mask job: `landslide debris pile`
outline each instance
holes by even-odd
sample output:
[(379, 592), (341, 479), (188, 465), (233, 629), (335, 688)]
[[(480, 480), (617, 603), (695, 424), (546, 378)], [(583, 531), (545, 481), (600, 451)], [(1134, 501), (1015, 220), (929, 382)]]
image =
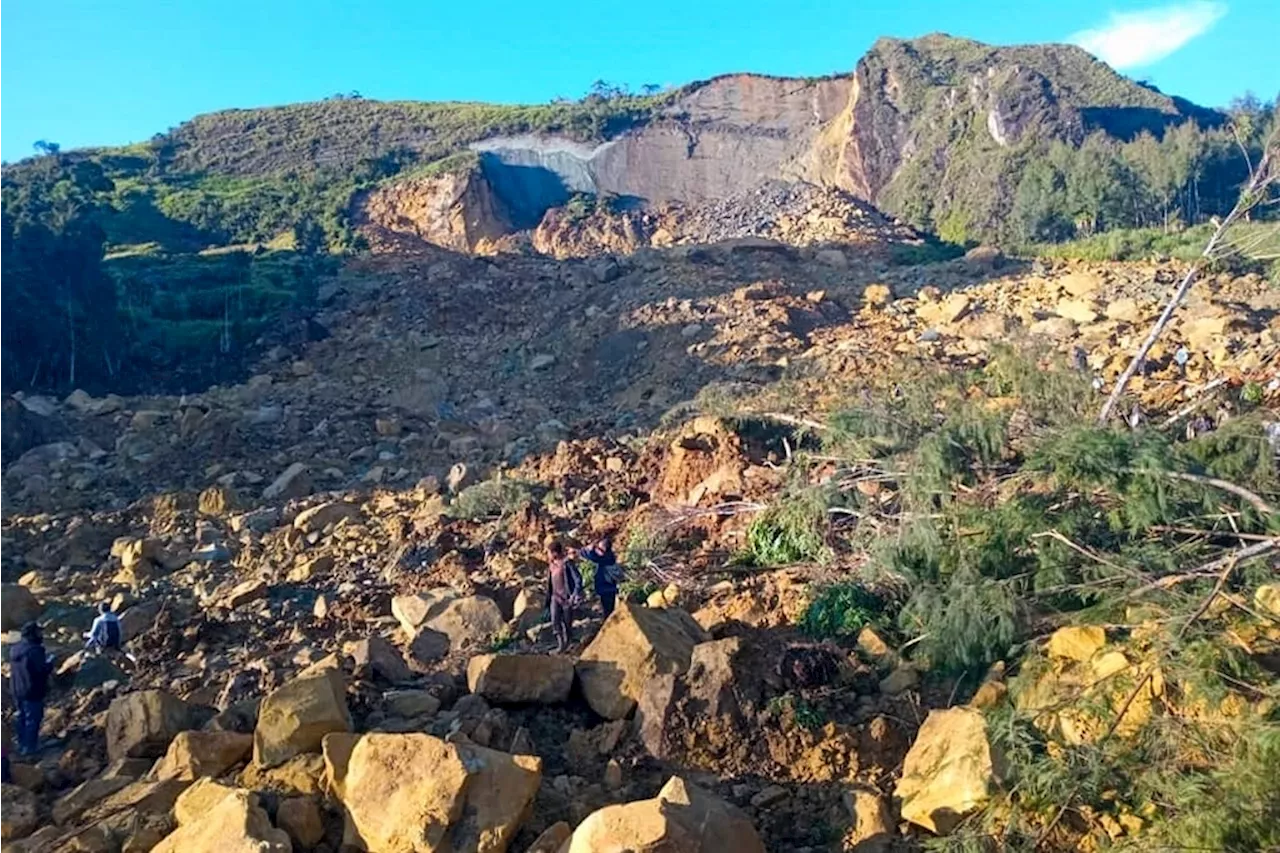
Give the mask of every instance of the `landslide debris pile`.
[[(921, 268), (754, 238), (581, 262), (433, 255), (354, 262), (322, 297), (328, 338), (271, 353), (248, 383), (189, 396), (6, 401), (6, 440), (31, 444), (4, 469), (3, 629), (38, 618), (57, 667), (39, 758), (17, 761), (3, 797), (5, 846), (17, 850), (584, 851), (626, 849), (806, 851), (916, 849), (926, 841), (1056, 848), (1273, 842), (1275, 691), (1280, 605), (1271, 543), (1276, 531), (1277, 296), (1259, 277), (1222, 275), (1197, 290), (1125, 401), (1133, 427), (1085, 427), (1157, 308), (1171, 270), (1155, 265), (1030, 265), (984, 253)], [(557, 656), (545, 614), (544, 543), (554, 535), (578, 547), (613, 532), (626, 574), (617, 611), (604, 620), (592, 595), (579, 610), (571, 653)], [(132, 661), (79, 651), (98, 601), (120, 611)]]
[(612, 211), (607, 203), (583, 202), (590, 210), (579, 210), (571, 206), (549, 210), (532, 235), (532, 246), (540, 252), (559, 258), (595, 256), (603, 252), (630, 253), (643, 246), (701, 245), (742, 238), (765, 238), (796, 247), (835, 246), (849, 251), (888, 254), (897, 248), (926, 246), (926, 240), (911, 228), (893, 220), (842, 190), (800, 182), (790, 183), (774, 180), (719, 200), (698, 204), (668, 204), (649, 210)]

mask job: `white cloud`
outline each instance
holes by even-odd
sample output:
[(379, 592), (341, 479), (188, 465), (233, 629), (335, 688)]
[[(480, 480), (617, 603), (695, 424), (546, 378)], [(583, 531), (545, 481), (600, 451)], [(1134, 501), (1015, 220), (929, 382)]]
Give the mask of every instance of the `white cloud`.
[(1190, 1), (1129, 13), (1112, 12), (1105, 25), (1076, 33), (1067, 40), (1083, 48), (1117, 69), (1130, 69), (1152, 64), (1174, 53), (1193, 39), (1207, 32), (1227, 11), (1225, 3), (1207, 0)]

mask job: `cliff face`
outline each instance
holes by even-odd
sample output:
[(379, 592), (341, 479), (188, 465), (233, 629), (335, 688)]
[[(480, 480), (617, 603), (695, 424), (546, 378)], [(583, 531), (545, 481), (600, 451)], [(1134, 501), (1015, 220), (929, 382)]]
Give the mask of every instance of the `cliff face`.
[(377, 242), (379, 237), (416, 237), (426, 242), (463, 252), (475, 251), (511, 232), (512, 224), (504, 206), (477, 169), (467, 168), (456, 172), (432, 176), (411, 178), (377, 188), (357, 202), (358, 225)]
[[(817, 79), (788, 79), (737, 74), (690, 86), (646, 121), (599, 145), (548, 134), (494, 135), (468, 146), (480, 156), (480, 171), (465, 184), (431, 187), (438, 200), (423, 208), (423, 187), (380, 190), (369, 198), (381, 207), (370, 217), (402, 232), (407, 228), (434, 242), (442, 235), (449, 246), (474, 245), (477, 234), (490, 238), (502, 222), (515, 229), (532, 229), (577, 193), (618, 197), (625, 207), (650, 209), (669, 204), (699, 205), (726, 200), (772, 181), (798, 181), (839, 188), (922, 227), (936, 228), (944, 214), (979, 231), (1007, 213), (1027, 148), (1055, 138), (1077, 143), (1095, 129), (1123, 138), (1193, 118), (1206, 123), (1216, 116), (1130, 81), (1075, 47), (1056, 45), (999, 48), (941, 35), (913, 40), (881, 39), (858, 63), (853, 75)], [(399, 199), (411, 204), (409, 210), (395, 212)]]

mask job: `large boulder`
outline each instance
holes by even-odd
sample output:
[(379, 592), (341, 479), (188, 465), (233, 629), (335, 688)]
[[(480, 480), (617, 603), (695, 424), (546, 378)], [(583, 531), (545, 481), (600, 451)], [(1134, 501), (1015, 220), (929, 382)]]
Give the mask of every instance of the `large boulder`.
[(740, 728), (762, 704), (762, 678), (768, 667), (759, 657), (760, 646), (737, 636), (698, 644), (692, 648), (687, 671), (662, 673), (651, 678), (644, 684), (636, 712), (637, 730), (644, 745), (653, 756), (698, 766), (698, 761), (684, 754), (689, 744), (696, 743), (698, 755), (710, 758), (718, 746), (740, 747), (742, 739), (729, 739), (705, 733), (709, 729)]
[(470, 691), (494, 703), (527, 703), (554, 704), (564, 702), (568, 697), (574, 679), (574, 663), (571, 658), (553, 655), (525, 654), (513, 654), (503, 655), (487, 654), (471, 658), (467, 668), (467, 680)]
[(292, 853), (293, 846), (289, 835), (283, 830), (273, 827), (267, 813), (258, 805), (256, 796), (248, 791), (236, 789), (206, 810), (179, 818), (179, 827), (153, 848), (151, 853)]
[(628, 715), (636, 705), (647, 681), (660, 675), (684, 673), (688, 668), (694, 646), (711, 638), (685, 611), (676, 608), (656, 609), (642, 608), (624, 602), (611, 614), (580, 658), (576, 670), (588, 703), (599, 714), (608, 719), (620, 719)]
[(164, 754), (173, 738), (183, 731), (193, 727), (191, 708), (183, 701), (161, 690), (145, 690), (127, 694), (114, 700), (109, 707), (106, 726), (107, 752), (111, 760), (126, 758), (157, 758)]
[(35, 829), (39, 821), (39, 810), (37, 798), (33, 793), (17, 785), (3, 784), (0, 788), (0, 839), (8, 841), (26, 837)]
[(395, 597), (392, 603), (392, 612), (412, 642), (427, 629), (447, 636), (452, 650), (459, 651), (483, 644), (506, 627), (506, 623), (498, 606), (492, 599), (482, 596), (459, 596), (451, 590), (441, 588), (414, 595)]
[(400, 853), (404, 851), (474, 851), (478, 853), (503, 853), (530, 809), (541, 780), (541, 760), (533, 756), (515, 756), (478, 746), (451, 744), (426, 734), (376, 734), (331, 734), (324, 739), (327, 789), (343, 804), (345, 814), (344, 844), (375, 853)]
[(352, 731), (352, 722), (346, 703), (344, 678), (338, 669), (328, 669), (310, 674), (304, 674), (286, 683), (263, 699), (254, 733), (254, 763), (262, 767), (275, 767), (302, 753), (318, 752), (325, 734)]
[(994, 776), (992, 752), (981, 711), (966, 707), (954, 707), (929, 713), (904, 761), (902, 775), (897, 784), (895, 794), (901, 801), (902, 818), (938, 834), (948, 834), (963, 818), (986, 803)]
[(152, 770), (151, 777), (158, 780), (173, 779), (193, 781), (201, 777), (217, 777), (244, 760), (253, 748), (253, 737), (249, 734), (215, 731), (186, 731), (178, 734), (170, 744), (167, 752)]
[(7, 631), (18, 630), (26, 623), (36, 620), (42, 612), (42, 607), (30, 590), (20, 584), (1, 584), (0, 589), (0, 630)]
[(739, 809), (678, 777), (671, 777), (654, 799), (608, 806), (589, 815), (575, 830), (560, 853), (604, 853), (608, 851), (627, 851), (631, 853), (719, 853), (724, 850), (739, 853), (764, 853), (765, 849), (749, 818)]

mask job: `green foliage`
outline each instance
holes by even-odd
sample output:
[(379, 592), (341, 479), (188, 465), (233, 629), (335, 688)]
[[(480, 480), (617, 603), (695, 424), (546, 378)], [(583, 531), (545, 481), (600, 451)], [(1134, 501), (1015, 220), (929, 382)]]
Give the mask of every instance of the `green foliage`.
[(784, 694), (772, 697), (766, 705), (766, 711), (773, 716), (784, 720), (789, 717), (794, 724), (802, 728), (813, 730), (819, 729), (827, 723), (827, 717), (821, 710), (801, 697), (789, 692)]
[(622, 600), (636, 604), (644, 604), (651, 595), (662, 588), (661, 584), (654, 580), (646, 577), (630, 575), (619, 584), (619, 596)]
[(849, 582), (841, 582), (823, 586), (811, 591), (811, 597), (799, 621), (799, 626), (806, 634), (819, 639), (856, 636), (862, 628), (879, 620), (884, 610), (884, 600), (860, 584)]
[(976, 672), (1004, 657), (1019, 636), (1022, 626), (1021, 603), (1009, 583), (984, 577), (967, 571), (954, 573), (946, 585), (928, 584), (921, 586), (909, 600), (899, 615), (899, 624), (909, 635), (920, 638), (919, 651), (935, 669), (953, 672)]
[(448, 513), (453, 518), (474, 521), (507, 517), (522, 511), (534, 501), (534, 484), (521, 480), (498, 477), (462, 489), (449, 506)]
[(485, 646), (485, 651), (492, 654), (504, 651), (518, 644), (520, 639), (520, 635), (508, 626), (503, 626), (503, 628), (493, 635)]
[(804, 562), (826, 562), (832, 553), (825, 543), (827, 496), (818, 490), (808, 490), (760, 513), (747, 528), (745, 552), (739, 558), (744, 563), (761, 566), (779, 566)]
[(632, 526), (629, 530), (620, 555), (620, 562), (630, 569), (643, 569), (663, 554), (667, 552), (670, 546), (670, 535), (666, 530), (646, 524), (638, 524)]

